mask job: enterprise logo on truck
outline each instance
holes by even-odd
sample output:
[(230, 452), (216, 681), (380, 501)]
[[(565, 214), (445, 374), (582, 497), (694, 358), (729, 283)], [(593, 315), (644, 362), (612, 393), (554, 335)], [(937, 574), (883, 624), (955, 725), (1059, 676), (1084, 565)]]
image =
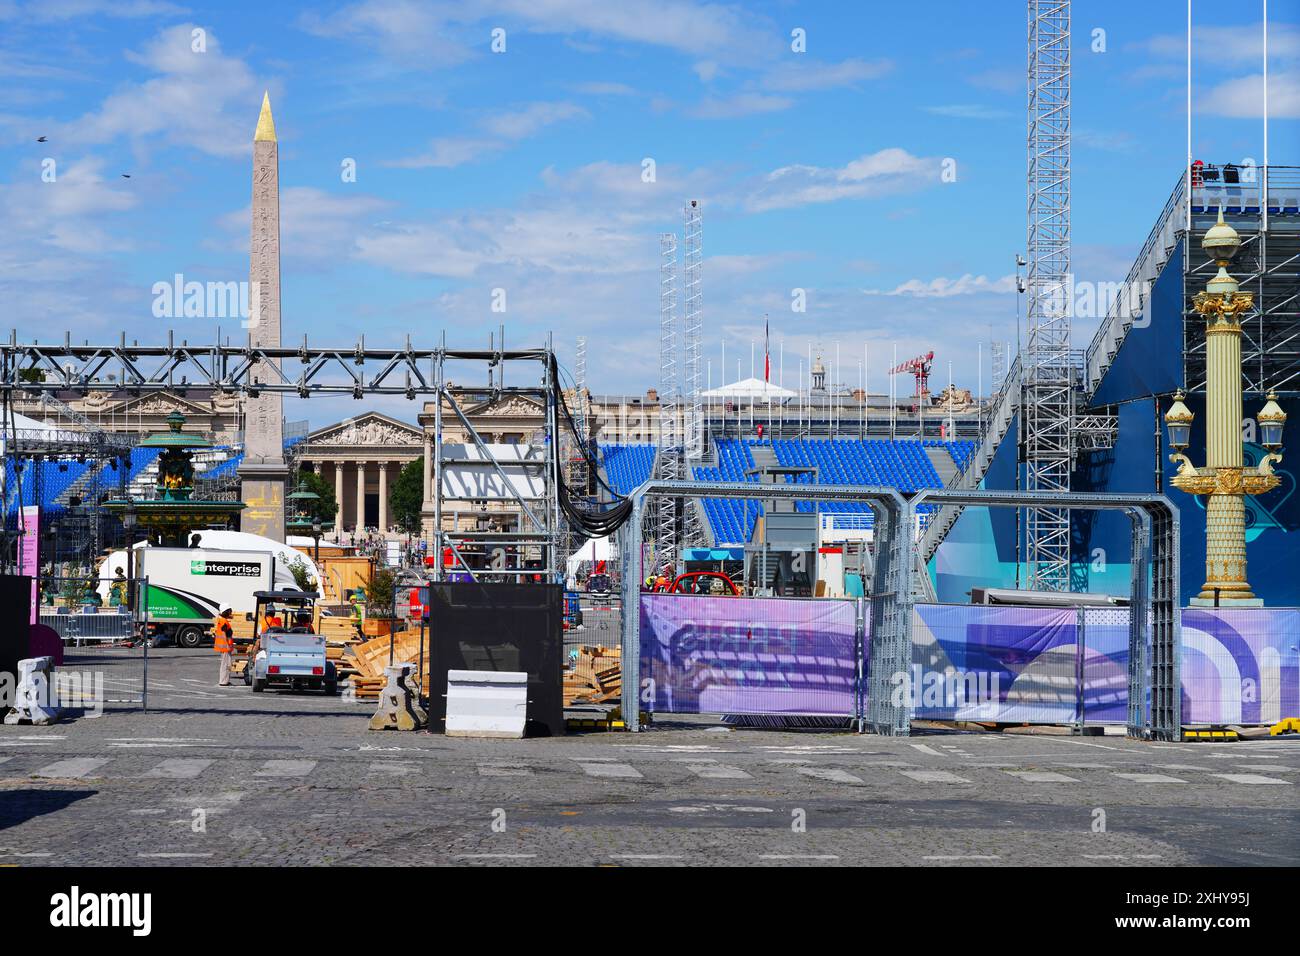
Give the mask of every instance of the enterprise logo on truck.
[(263, 566), (260, 562), (230, 561), (216, 561), (196, 559), (190, 562), (190, 574), (195, 575), (209, 575), (239, 577), (259, 577), (263, 572)]

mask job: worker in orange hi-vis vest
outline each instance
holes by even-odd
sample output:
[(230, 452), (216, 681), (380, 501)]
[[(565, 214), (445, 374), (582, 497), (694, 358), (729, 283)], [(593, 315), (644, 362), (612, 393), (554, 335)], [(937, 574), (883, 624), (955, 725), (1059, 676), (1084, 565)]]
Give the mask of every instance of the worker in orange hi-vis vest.
[(215, 622), (214, 633), (214, 648), (220, 656), (219, 686), (230, 686), (229, 678), (231, 657), (234, 648), (233, 641), (233, 629), (231, 625), (232, 609), (224, 608)]

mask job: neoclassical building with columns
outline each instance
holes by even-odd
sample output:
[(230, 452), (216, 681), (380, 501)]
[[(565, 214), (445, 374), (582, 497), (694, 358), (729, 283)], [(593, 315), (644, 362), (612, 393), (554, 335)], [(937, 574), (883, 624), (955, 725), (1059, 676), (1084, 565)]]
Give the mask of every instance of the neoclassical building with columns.
[(385, 532), (395, 529), (389, 506), (390, 490), (400, 471), (407, 463), (425, 458), (425, 442), (421, 429), (381, 413), (372, 411), (310, 432), (298, 455), (300, 463), (333, 484), (339, 508), (335, 531), (354, 533), (375, 529)]
[[(402, 467), (413, 460), (423, 461), (423, 535), (431, 540), (434, 521), (432, 460), (435, 428), (435, 403), (426, 401), (416, 426), (374, 411), (311, 431), (298, 452), (299, 463), (333, 484), (340, 511), (335, 527), (346, 536), (372, 529), (390, 529), (394, 521), (388, 504), (389, 492)], [(546, 411), (540, 403), (519, 395), (494, 398), (486, 391), (471, 389), (452, 389), (458, 405), (482, 440), (488, 444), (523, 445), (541, 440)], [(473, 529), (484, 508), (491, 514), (493, 526), (505, 530), (519, 526), (518, 506), (512, 501), (473, 501), (447, 499), (443, 514), (444, 531)], [(443, 408), (443, 442), (468, 445), (474, 440), (446, 401)]]

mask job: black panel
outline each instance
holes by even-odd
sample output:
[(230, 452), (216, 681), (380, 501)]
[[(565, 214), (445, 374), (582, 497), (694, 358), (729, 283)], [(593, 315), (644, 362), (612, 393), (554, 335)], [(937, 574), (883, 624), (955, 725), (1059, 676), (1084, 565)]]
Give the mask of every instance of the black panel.
[(526, 731), (530, 736), (564, 734), (562, 683), (562, 635), (563, 587), (559, 585), (447, 582), (428, 586), (430, 614), (430, 729), (443, 729), (446, 715), (446, 683), (448, 670), (521, 671), (528, 673), (528, 714)]
[[(0, 577), (0, 673), (11, 675), (13, 680), (17, 680), (17, 661), (29, 657), (29, 628), (32, 580), (29, 576), (7, 575)], [(0, 711), (4, 710), (5, 702), (0, 702)]]

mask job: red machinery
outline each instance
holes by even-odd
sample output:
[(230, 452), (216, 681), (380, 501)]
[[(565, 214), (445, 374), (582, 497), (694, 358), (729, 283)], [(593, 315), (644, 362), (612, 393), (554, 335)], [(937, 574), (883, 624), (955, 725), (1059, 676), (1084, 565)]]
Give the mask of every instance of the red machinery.
[(906, 361), (896, 366), (890, 370), (890, 374), (910, 373), (914, 376), (916, 385), (915, 396), (919, 406), (923, 406), (930, 393), (929, 384), (929, 378), (934, 357), (934, 351), (929, 352)]

